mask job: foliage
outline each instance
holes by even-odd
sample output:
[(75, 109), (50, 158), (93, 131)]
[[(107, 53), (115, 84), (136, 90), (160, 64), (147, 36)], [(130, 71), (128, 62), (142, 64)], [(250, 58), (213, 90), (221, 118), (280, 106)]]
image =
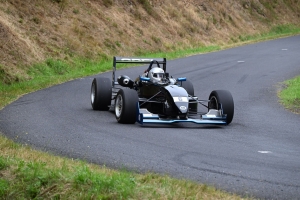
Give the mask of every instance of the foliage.
[(230, 199), (237, 200), (242, 198), (236, 195), (228, 194), (209, 186), (196, 183), (190, 181), (173, 179), (167, 176), (163, 176), (151, 173), (143, 174), (137, 174), (125, 171), (115, 171), (96, 165), (90, 164), (80, 161), (57, 157), (49, 154), (35, 151), (27, 147), (20, 145), (16, 146), (12, 141), (0, 136), (0, 148), (2, 156), (0, 156), (0, 199), (80, 199), (84, 200), (87, 199), (204, 199)]
[(283, 83), (284, 87), (279, 93), (278, 95), (280, 98), (281, 103), (288, 109), (296, 113), (299, 113), (300, 115), (300, 89), (299, 91), (300, 85), (300, 76), (299, 76), (292, 79), (288, 80)]

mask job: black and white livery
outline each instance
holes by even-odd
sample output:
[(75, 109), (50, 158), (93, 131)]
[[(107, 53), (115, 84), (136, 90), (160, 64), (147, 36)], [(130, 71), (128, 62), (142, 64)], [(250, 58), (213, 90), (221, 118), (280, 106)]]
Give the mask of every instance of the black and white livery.
[[(91, 105), (94, 110), (113, 110), (116, 118), (119, 123), (130, 124), (137, 122), (141, 124), (153, 123), (160, 124), (167, 124), (183, 122), (190, 122), (200, 124), (227, 125), (231, 123), (234, 115), (234, 104), (232, 96), (230, 92), (226, 90), (215, 90), (211, 92), (207, 100), (200, 100), (194, 94), (194, 88), (192, 83), (184, 77), (175, 79), (166, 72), (166, 58), (141, 58), (113, 57), (113, 64), (112, 79), (101, 77), (94, 78), (91, 87)], [(134, 80), (125, 75), (121, 75), (116, 78), (116, 64), (123, 63), (148, 64), (146, 71)], [(205, 112), (198, 111), (200, 106), (205, 108)]]

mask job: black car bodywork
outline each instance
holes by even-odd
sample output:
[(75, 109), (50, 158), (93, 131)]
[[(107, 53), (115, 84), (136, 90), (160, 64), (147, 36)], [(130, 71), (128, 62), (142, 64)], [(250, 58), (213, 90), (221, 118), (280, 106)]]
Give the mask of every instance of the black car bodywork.
[[(234, 105), (232, 96), (230, 92), (226, 90), (216, 90), (212, 91), (207, 100), (200, 100), (194, 94), (194, 89), (193, 84), (184, 77), (175, 79), (166, 72), (166, 58), (141, 58), (113, 57), (113, 66), (112, 79), (101, 77), (94, 78), (91, 88), (91, 104), (94, 110), (109, 110), (110, 108), (114, 110), (116, 118), (119, 123), (131, 124), (137, 122), (141, 124), (151, 123), (162, 124), (168, 124), (182, 122), (190, 122), (200, 124), (229, 125), (232, 121), (234, 112)], [(149, 64), (147, 71), (154, 67), (161, 67), (165, 72), (165, 78), (159, 83), (154, 83), (146, 76), (140, 76), (134, 80), (125, 75), (121, 75), (116, 78), (116, 64), (121, 63)], [(206, 112), (199, 112), (199, 105), (205, 107)]]

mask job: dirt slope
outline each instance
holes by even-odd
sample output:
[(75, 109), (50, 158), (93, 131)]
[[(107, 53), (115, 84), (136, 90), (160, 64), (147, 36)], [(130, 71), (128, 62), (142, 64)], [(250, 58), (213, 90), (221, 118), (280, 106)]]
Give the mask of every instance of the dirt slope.
[(59, 58), (69, 60), (75, 56), (83, 56), (93, 59), (106, 58), (115, 55), (124, 55), (129, 56), (141, 54), (146, 51), (163, 51), (204, 45), (232, 43), (236, 41), (240, 35), (253, 34), (265, 31), (277, 24), (300, 24), (300, 0), (188, 0), (130, 0), (126, 1), (116, 0), (6, 0), (0, 0), (0, 80), (8, 82), (26, 76), (26, 69), (30, 64), (41, 61), (49, 57)]

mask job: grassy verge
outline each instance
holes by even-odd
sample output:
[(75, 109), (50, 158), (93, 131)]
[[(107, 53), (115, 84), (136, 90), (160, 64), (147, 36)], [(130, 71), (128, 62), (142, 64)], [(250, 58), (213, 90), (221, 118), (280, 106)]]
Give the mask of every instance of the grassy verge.
[[(7, 84), (3, 84), (0, 79), (0, 109), (9, 103), (15, 100), (22, 95), (28, 93), (44, 88), (57, 84), (59, 84), (76, 78), (83, 77), (107, 71), (112, 69), (112, 58), (103, 58), (99, 61), (93, 61), (83, 58), (75, 58), (71, 62), (69, 61), (56, 60), (49, 58), (45, 62), (36, 64), (28, 70), (29, 80), (24, 80), (20, 79), (20, 81)], [(162, 52), (150, 53), (145, 57), (166, 57), (168, 60), (176, 58), (185, 57), (190, 55), (209, 52), (224, 49), (229, 47), (241, 45), (247, 43), (251, 43), (259, 41), (277, 38), (285, 36), (299, 34), (300, 32), (300, 27), (296, 27), (292, 25), (282, 25), (273, 27), (270, 32), (254, 35), (250, 35), (240, 36), (235, 39), (231, 39), (235, 42), (229, 45), (219, 46), (207, 46), (190, 49), (179, 50), (171, 52)]]
[(292, 111), (292, 112), (300, 114), (300, 76), (296, 77), (294, 79), (288, 80), (283, 83), (284, 87), (279, 93), (278, 95), (282, 104), (283, 104), (285, 108)]
[[(2, 108), (9, 103), (15, 100), (22, 95), (28, 93), (41, 89), (54, 85), (62, 83), (73, 79), (101, 73), (112, 69), (112, 58), (105, 58), (100, 61), (91, 61), (84, 58), (75, 58), (72, 62), (68, 62), (60, 60), (48, 59), (44, 63), (39, 63), (33, 66), (28, 70), (28, 75), (32, 78), (28, 80), (24, 80), (7, 84), (0, 83), (0, 108)], [(143, 57), (166, 57), (170, 59), (178, 58), (197, 53), (201, 53), (219, 50), (221, 48), (218, 46), (210, 46), (208, 47), (201, 47), (197, 48), (173, 52), (164, 53), (160, 52), (152, 54), (148, 54)], [(126, 67), (126, 65), (118, 65), (118, 67)]]
[[(150, 173), (142, 175), (128, 172), (116, 171), (90, 164), (65, 158), (61, 158), (44, 153), (35, 151), (27, 147), (16, 144), (4, 137), (0, 136), (0, 195), (1, 199), (241, 199), (238, 196), (225, 193), (208, 186), (195, 183), (190, 181), (173, 179), (167, 176), (160, 176)], [(92, 61), (80, 58), (76, 58), (71, 62), (67, 62), (59, 60), (49, 59), (42, 63), (37, 64), (31, 67), (28, 74), (32, 79), (6, 84), (0, 83), (0, 108), (15, 100), (21, 95), (67, 81), (72, 79), (86, 76), (111, 70), (112, 64), (111, 58), (105, 58), (100, 61)], [(300, 28), (287, 26), (277, 26), (269, 33), (252, 36), (240, 36), (233, 45), (236, 46), (241, 44), (276, 38), (300, 33)], [(147, 57), (164, 57), (171, 59), (188, 56), (193, 54), (219, 50), (229, 47), (211, 46), (173, 52), (164, 53), (160, 52), (153, 54), (148, 54)], [(288, 96), (291, 92), (282, 91), (281, 95)], [(300, 104), (299, 95), (293, 103)], [(287, 82), (288, 87), (292, 86)]]
[(174, 179), (167, 176), (162, 176), (151, 173), (143, 174), (139, 174), (123, 171), (117, 171), (80, 161), (54, 156), (41, 152), (39, 152), (15, 143), (1, 136), (0, 137), (0, 148), (1, 152), (0, 159), (0, 199), (234, 199), (242, 199), (241, 197), (223, 192), (212, 187), (206, 185), (195, 183), (191, 181)]
[(297, 26), (286, 24), (288, 25), (281, 25), (275, 26), (268, 32), (263, 33), (254, 35), (242, 35), (238, 37), (237, 41), (244, 42), (253, 42), (262, 41), (266, 40), (275, 39), (279, 37), (288, 36), (296, 34), (299, 34), (300, 30), (300, 27), (295, 27)]

